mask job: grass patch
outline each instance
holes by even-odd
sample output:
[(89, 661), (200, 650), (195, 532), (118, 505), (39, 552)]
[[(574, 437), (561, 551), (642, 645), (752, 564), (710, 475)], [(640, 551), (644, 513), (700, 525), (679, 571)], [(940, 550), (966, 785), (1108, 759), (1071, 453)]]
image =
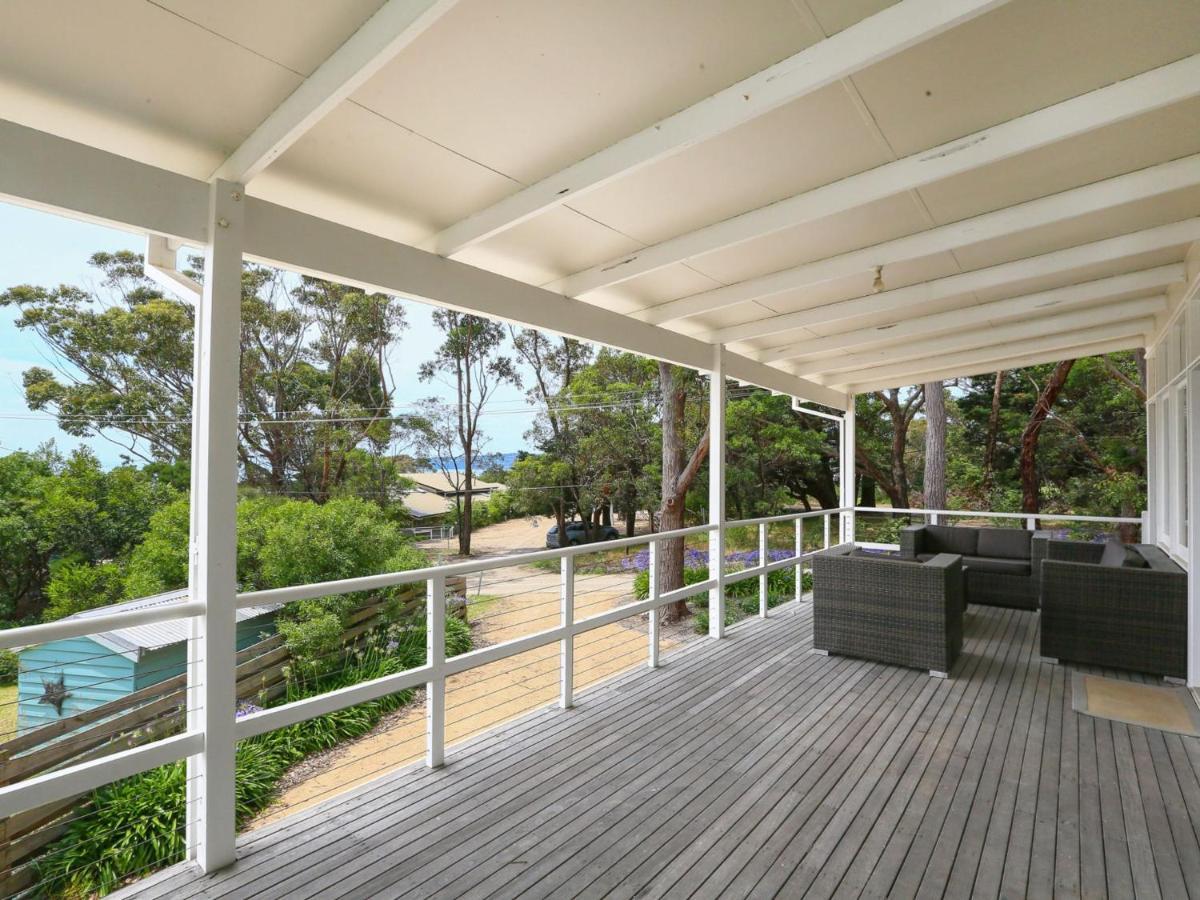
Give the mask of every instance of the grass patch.
[(8, 740), (15, 736), (17, 726), (18, 706), (17, 708), (18, 688), (16, 684), (0, 686), (0, 742)]

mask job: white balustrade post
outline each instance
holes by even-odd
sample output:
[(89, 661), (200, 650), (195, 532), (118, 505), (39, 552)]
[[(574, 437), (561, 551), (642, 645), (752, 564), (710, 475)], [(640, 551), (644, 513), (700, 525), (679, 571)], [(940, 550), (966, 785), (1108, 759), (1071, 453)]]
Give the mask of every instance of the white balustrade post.
[(1037, 518), (1034, 516), (1028, 516), (1025, 521), (1027, 530), (1032, 531), (1037, 531)]
[(725, 545), (725, 413), (726, 397), (724, 371), (723, 346), (718, 344), (713, 347), (713, 368), (710, 374), (709, 403), (709, 523), (715, 527), (709, 532), (709, 579), (715, 582), (709, 593), (709, 635), (719, 639), (724, 636), (725, 600), (725, 576), (724, 567)]
[[(763, 618), (768, 617), (768, 606), (769, 578), (768, 573), (764, 571), (759, 577), (759, 615)], [(759, 550), (758, 557), (759, 565), (765, 568), (768, 562), (768, 523), (760, 523), (759, 527), (758, 544)]]
[(562, 556), (560, 568), (561, 575), (560, 588), (560, 623), (567, 633), (560, 642), (560, 707), (564, 709), (573, 708), (574, 640), (574, 636), (571, 632), (574, 621), (574, 555)]
[(188, 857), (208, 874), (235, 862), (236, 570), (236, 527), (241, 279), (244, 205), (241, 185), (217, 180), (211, 184), (203, 293), (195, 311), (192, 447), (190, 598), (205, 603), (205, 614), (192, 620), (188, 667), (188, 729), (205, 733), (204, 750), (187, 761), (186, 845)]
[(427, 663), (431, 668), (430, 679), (426, 684), (426, 763), (428, 767), (436, 768), (444, 765), (445, 728), (445, 677), (444, 673), (445, 649), (445, 607), (446, 584), (444, 575), (435, 575), (427, 580)]
[(935, 525), (940, 524), (940, 518), (939, 514), (935, 511), (928, 512), (928, 524)]
[(653, 669), (659, 667), (660, 641), (661, 609), (655, 602), (660, 598), (660, 580), (658, 574), (658, 542), (652, 537), (649, 544), (648, 572), (649, 576), (649, 598), (653, 604), (649, 612), (648, 631), (648, 666)]
[(840, 505), (850, 509), (840, 514), (840, 543), (853, 543), (856, 537), (855, 507), (856, 435), (855, 394), (847, 394), (846, 411), (842, 420), (841, 435), (840, 472)]
[(801, 603), (803, 595), (803, 579), (804, 525), (805, 519), (797, 518), (794, 523), (795, 531), (795, 548), (796, 564), (794, 574), (795, 582), (794, 597), (795, 603)]
[(831, 514), (825, 513), (823, 516), (823, 549), (829, 549), (831, 540)]

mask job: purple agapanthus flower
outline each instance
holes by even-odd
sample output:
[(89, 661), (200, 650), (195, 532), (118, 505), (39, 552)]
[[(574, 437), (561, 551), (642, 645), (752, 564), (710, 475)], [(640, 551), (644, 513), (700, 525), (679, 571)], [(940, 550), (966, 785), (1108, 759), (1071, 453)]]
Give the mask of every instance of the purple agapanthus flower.
[(248, 715), (262, 711), (262, 707), (249, 701), (239, 701), (236, 707), (235, 718), (240, 719)]

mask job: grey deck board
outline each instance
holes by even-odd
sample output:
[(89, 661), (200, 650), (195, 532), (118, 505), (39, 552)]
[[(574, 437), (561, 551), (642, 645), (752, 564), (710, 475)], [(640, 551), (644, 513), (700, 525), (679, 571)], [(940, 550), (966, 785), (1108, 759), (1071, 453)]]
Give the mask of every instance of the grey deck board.
[(1071, 710), (1071, 668), (1038, 662), (1036, 613), (971, 607), (964, 653), (948, 680), (871, 662), (811, 654), (811, 617), (807, 603), (740, 626), (724, 641), (704, 641), (666, 658), (660, 671), (638, 669), (580, 694), (576, 710), (543, 709), (451, 749), (444, 770), (407, 767), (241, 839), (237, 866), (206, 878), (181, 865), (125, 889), (119, 896), (152, 898), (325, 897), (631, 897), (1200, 896), (1200, 740), (1080, 716)]

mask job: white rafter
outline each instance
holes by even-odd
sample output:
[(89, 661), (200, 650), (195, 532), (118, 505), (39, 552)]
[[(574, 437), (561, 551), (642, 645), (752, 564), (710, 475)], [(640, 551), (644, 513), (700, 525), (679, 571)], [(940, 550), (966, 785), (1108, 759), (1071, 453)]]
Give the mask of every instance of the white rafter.
[[(1172, 284), (1182, 284), (1186, 277), (1186, 267), (1181, 262), (1139, 271), (923, 316), (912, 316), (891, 322), (833, 334), (752, 354), (753, 358), (766, 362), (804, 358), (804, 362), (788, 365), (788, 370), (797, 373), (828, 371), (828, 359), (808, 359), (819, 355), (823, 357), (857, 347), (905, 343), (905, 350), (913, 340), (1037, 315), (1053, 307), (1057, 312), (1080, 306), (1093, 307), (1124, 294), (1145, 290), (1165, 288)], [(838, 363), (845, 357), (839, 354)]]
[(1099, 327), (1064, 336), (1049, 336), (1044, 340), (1030, 341), (1018, 349), (1009, 344), (1003, 344), (940, 358), (914, 361), (910, 364), (863, 370), (844, 374), (836, 388), (858, 393), (885, 388), (974, 375), (1136, 348), (1145, 345), (1146, 334), (1137, 328), (1153, 328), (1153, 320), (1135, 320), (1131, 322)]
[(1028, 318), (1000, 325), (979, 327), (856, 354), (845, 354), (789, 367), (789, 371), (815, 378), (823, 383), (841, 382), (846, 379), (837, 374), (927, 358), (945, 358), (942, 354), (955, 354), (990, 345), (1016, 344), (1023, 349), (1034, 341), (1051, 336), (1060, 338), (1065, 334), (1135, 319), (1146, 320), (1165, 313), (1168, 307), (1165, 295), (1160, 295), (1037, 318)]
[(929, 149), (619, 257), (546, 285), (551, 289), (574, 297), (716, 250), (839, 213), (1088, 132), (1200, 95), (1200, 55), (1195, 55)]
[(449, 256), (630, 172), (714, 137), (846, 77), (1003, 4), (1010, 0), (904, 0), (692, 105), (548, 177), (441, 231), (426, 246), (441, 255)]
[(1175, 191), (1200, 185), (1200, 153), (1137, 171), (892, 240), (673, 300), (631, 314), (635, 319), (654, 324), (661, 324), (837, 279), (869, 272), (874, 268), (917, 259), (1117, 207), (1124, 204), (1156, 198)]
[(710, 342), (727, 344), (782, 332), (866, 315), (906, 311), (913, 305), (966, 295), (974, 291), (999, 287), (1039, 277), (1055, 275), (1088, 266), (1189, 243), (1200, 238), (1200, 217), (1102, 240), (895, 289), (849, 299), (717, 330), (706, 337)]
[(255, 176), (398, 54), (455, 4), (458, 0), (390, 0), (376, 12), (284, 100), (243, 142), (214, 173), (213, 177), (244, 184)]

